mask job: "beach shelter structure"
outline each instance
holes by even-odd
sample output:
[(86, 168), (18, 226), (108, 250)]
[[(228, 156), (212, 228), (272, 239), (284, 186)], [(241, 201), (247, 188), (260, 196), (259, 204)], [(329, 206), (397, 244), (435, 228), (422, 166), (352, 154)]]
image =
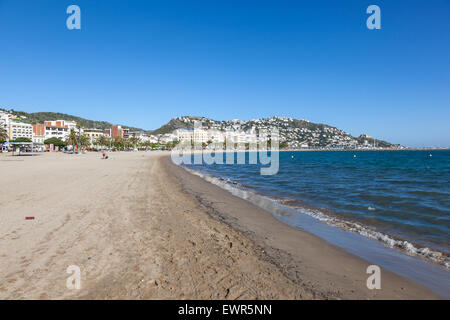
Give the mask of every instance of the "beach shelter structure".
[(29, 146), (30, 148), (30, 153), (26, 153), (29, 155), (33, 155), (33, 147), (34, 143), (32, 142), (7, 142), (3, 145), (7, 146), (11, 146), (13, 151), (12, 150), (13, 154), (12, 155), (14, 156), (16, 152), (16, 147), (19, 146), (19, 156), (22, 155), (21, 152), (20, 147), (24, 147)]

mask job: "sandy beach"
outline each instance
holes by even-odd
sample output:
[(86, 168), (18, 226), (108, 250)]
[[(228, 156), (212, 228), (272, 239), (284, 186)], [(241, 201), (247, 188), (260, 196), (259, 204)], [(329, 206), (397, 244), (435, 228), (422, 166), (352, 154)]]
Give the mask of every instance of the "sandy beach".
[[(242, 199), (238, 198), (173, 164), (164, 152), (110, 152), (110, 159), (102, 161), (100, 152), (75, 155), (59, 153), (47, 153), (36, 156), (13, 157), (6, 154), (0, 154), (1, 191), (0, 196), (0, 299), (434, 299), (440, 298), (421, 285), (382, 269), (382, 290), (368, 290), (366, 268), (371, 264), (310, 234), (283, 224), (267, 212)], [(81, 290), (66, 289), (67, 270), (68, 265), (80, 266), (81, 273)]]

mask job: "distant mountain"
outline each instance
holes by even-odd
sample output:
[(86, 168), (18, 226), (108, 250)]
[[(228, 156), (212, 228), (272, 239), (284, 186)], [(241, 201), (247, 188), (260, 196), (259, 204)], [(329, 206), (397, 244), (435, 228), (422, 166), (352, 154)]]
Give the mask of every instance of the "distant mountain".
[(301, 119), (295, 119), (283, 117), (275, 117), (245, 121), (239, 119), (223, 121), (219, 121), (203, 117), (184, 116), (172, 119), (160, 128), (149, 132), (152, 134), (167, 134), (177, 129), (184, 128), (193, 128), (196, 121), (202, 124), (202, 127), (206, 129), (214, 129), (223, 131), (228, 130), (235, 131), (240, 130), (244, 131), (264, 129), (269, 130), (276, 127), (279, 131), (280, 141), (285, 142), (291, 147), (298, 148), (307, 146), (321, 148), (321, 147), (336, 148), (370, 147), (397, 148), (401, 146), (373, 138), (363, 134), (358, 137), (354, 137), (340, 129), (325, 124), (315, 123)]
[[(98, 121), (90, 120), (68, 114), (51, 112), (41, 112), (29, 113), (22, 111), (0, 109), (1, 110), (8, 111), (17, 116), (22, 117), (24, 121), (32, 124), (41, 123), (45, 121), (64, 120), (71, 121), (75, 121), (83, 127), (86, 128), (109, 129), (114, 124), (104, 121)], [(123, 127), (135, 131), (143, 131), (143, 129), (128, 126), (124, 125), (120, 125)]]

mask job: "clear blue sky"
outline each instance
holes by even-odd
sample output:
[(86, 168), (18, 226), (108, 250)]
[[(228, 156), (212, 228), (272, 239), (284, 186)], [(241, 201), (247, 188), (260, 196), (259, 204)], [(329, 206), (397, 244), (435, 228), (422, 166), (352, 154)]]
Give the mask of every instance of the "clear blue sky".
[[(363, 133), (393, 142), (411, 146), (450, 146), (450, 0), (416, 1), (354, 1), (350, 0), (310, 1), (178, 1), (44, 0), (38, 1), (0, 0), (0, 106), (29, 112), (44, 111), (64, 112), (96, 120), (102, 120), (150, 129), (155, 129), (174, 117), (184, 115), (201, 115), (220, 120), (237, 118), (248, 119), (276, 115), (307, 119), (332, 125), (356, 135)], [(66, 27), (66, 8), (71, 4), (79, 5), (82, 12), (82, 30), (69, 31)], [(381, 7), (382, 30), (367, 30), (365, 10), (372, 3)]]

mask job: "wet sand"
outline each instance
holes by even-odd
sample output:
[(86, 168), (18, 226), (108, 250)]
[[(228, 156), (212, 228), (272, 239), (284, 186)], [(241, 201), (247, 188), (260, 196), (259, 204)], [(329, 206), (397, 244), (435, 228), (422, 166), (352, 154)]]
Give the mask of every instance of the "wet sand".
[[(422, 286), (382, 269), (382, 290), (368, 290), (366, 269), (369, 263), (310, 234), (288, 226), (275, 219), (267, 212), (172, 164), (164, 152), (110, 153), (110, 159), (102, 161), (99, 153), (76, 155), (48, 153), (32, 157), (13, 157), (4, 154), (0, 155), (1, 194), (0, 201), (0, 299), (310, 299), (426, 299), (438, 297)], [(69, 290), (66, 286), (68, 265), (78, 265), (81, 271), (81, 290)], [(35, 220), (26, 220), (31, 215)]]

